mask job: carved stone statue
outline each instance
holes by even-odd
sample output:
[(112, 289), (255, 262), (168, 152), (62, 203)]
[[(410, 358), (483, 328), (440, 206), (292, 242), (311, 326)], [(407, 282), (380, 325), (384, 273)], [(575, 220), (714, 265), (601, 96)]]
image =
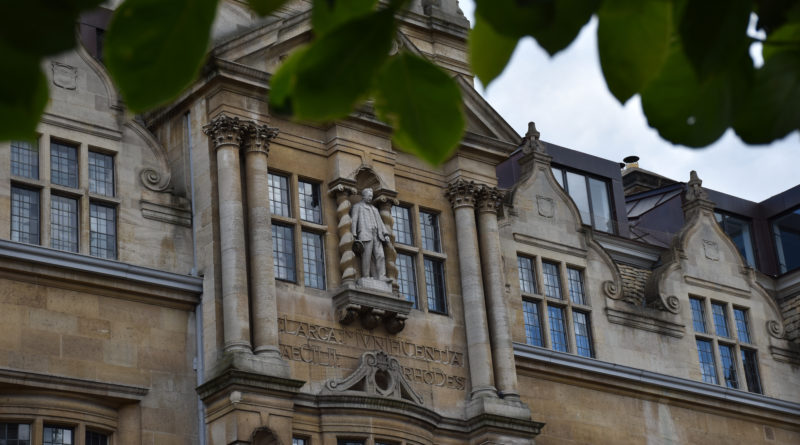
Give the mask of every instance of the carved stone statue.
[(391, 241), (390, 235), (382, 220), (378, 209), (372, 203), (373, 192), (371, 188), (366, 188), (361, 191), (362, 200), (354, 205), (351, 210), (351, 230), (355, 240), (353, 249), (356, 254), (361, 256), (361, 271), (362, 278), (373, 278), (386, 281), (386, 265), (383, 244)]

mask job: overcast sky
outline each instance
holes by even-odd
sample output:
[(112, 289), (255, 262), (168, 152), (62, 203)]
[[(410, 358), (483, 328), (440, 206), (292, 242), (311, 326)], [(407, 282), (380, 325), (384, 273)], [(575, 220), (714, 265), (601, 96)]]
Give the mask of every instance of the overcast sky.
[[(638, 94), (624, 105), (620, 105), (607, 89), (600, 67), (596, 45), (597, 22), (594, 17), (583, 29), (571, 46), (551, 59), (530, 37), (520, 42), (506, 70), (484, 91), (476, 80), (476, 88), (519, 134), (525, 134), (528, 121), (534, 121), (544, 140), (562, 146), (617, 161), (629, 155), (640, 156), (640, 167), (680, 181), (688, 181), (690, 169), (696, 170), (706, 187), (754, 201), (761, 201), (800, 183), (799, 163), (800, 153), (800, 134), (796, 132), (768, 146), (747, 146), (730, 130), (714, 144), (704, 149), (695, 149), (674, 145), (661, 139), (656, 131), (649, 127), (642, 112)], [(472, 0), (460, 0), (460, 5), (466, 16), (472, 21), (474, 6)]]

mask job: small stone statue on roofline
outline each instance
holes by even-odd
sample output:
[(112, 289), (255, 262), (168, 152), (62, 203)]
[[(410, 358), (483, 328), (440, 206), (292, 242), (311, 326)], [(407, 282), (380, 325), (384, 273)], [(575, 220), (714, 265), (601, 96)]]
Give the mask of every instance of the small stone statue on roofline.
[(371, 280), (383, 282), (376, 287), (384, 288), (388, 280), (386, 276), (386, 263), (383, 244), (391, 242), (390, 235), (382, 220), (378, 209), (372, 204), (373, 192), (372, 188), (364, 188), (361, 193), (363, 199), (351, 207), (351, 231), (354, 237), (353, 251), (361, 258), (361, 285), (378, 284)]

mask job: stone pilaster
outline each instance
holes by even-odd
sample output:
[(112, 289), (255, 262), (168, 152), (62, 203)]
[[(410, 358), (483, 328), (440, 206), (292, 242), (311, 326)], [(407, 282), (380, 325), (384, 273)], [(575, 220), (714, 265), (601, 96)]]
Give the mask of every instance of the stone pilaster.
[(504, 193), (495, 187), (481, 186), (477, 190), (478, 220), (478, 226), (481, 262), (483, 267), (489, 330), (491, 334), (492, 354), (494, 368), (495, 382), (500, 395), (506, 399), (519, 399), (513, 348), (508, 314), (503, 295), (503, 274), (501, 260), (501, 252), (497, 213), (501, 206)]
[(247, 194), (249, 257), (253, 318), (253, 342), (254, 352), (258, 355), (281, 360), (278, 344), (277, 307), (272, 253), (271, 222), (268, 191), (268, 157), (270, 141), (278, 135), (278, 129), (249, 122), (244, 125), (245, 181)]
[(239, 153), (243, 138), (243, 127), (238, 118), (219, 115), (203, 128), (204, 133), (212, 140), (216, 149), (219, 215), (223, 311), (223, 322), (224, 348), (225, 352), (251, 352), (249, 318), (248, 289), (243, 205)]
[(474, 399), (489, 397), (498, 397), (494, 382), (491, 348), (487, 320), (481, 268), (476, 226), (475, 209), (477, 187), (474, 182), (458, 179), (449, 185), (446, 194), (454, 209), (464, 312), (472, 389), (470, 397)]

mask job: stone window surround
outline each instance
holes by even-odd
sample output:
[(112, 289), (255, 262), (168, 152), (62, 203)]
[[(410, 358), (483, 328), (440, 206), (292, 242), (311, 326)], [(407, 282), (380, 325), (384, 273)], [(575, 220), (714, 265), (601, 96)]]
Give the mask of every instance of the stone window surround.
[[(300, 181), (316, 184), (321, 188), (323, 181), (280, 170), (269, 168), (269, 173), (287, 178), (289, 191), (289, 216), (271, 215), (272, 223), (287, 227), (292, 227), (294, 236), (293, 238), (295, 281), (288, 281), (276, 277), (276, 281), (282, 281), (305, 287), (304, 278), (302, 232), (314, 233), (321, 236), (323, 249), (323, 259), (325, 266), (325, 288), (328, 288), (327, 281), (331, 273), (326, 256), (329, 247), (327, 240), (328, 226), (324, 209), (324, 205), (320, 207), (322, 225), (300, 219), (300, 201), (298, 195)], [(312, 287), (308, 289), (317, 289)]]
[(28, 442), (31, 445), (38, 445), (43, 443), (44, 427), (54, 427), (71, 429), (73, 433), (72, 441), (72, 445), (84, 445), (85, 441), (86, 432), (90, 431), (94, 433), (106, 435), (109, 443), (113, 443), (114, 432), (90, 422), (82, 420), (66, 420), (61, 416), (26, 415), (12, 416), (0, 415), (0, 423), (26, 424), (30, 426), (30, 438)]
[[(426, 257), (439, 261), (442, 265), (443, 276), (446, 277), (447, 255), (443, 252), (428, 250), (422, 248), (422, 234), (420, 224), (420, 216), (421, 212), (437, 215), (437, 224), (442, 211), (439, 211), (414, 204), (402, 202), (397, 206), (408, 209), (409, 213), (409, 220), (413, 245), (408, 245), (400, 243), (393, 243), (398, 254), (404, 254), (412, 257), (414, 262), (415, 282), (417, 301), (414, 308), (418, 310), (440, 315), (448, 315), (449, 309), (449, 304), (446, 286), (444, 290), (444, 312), (428, 310), (428, 301), (427, 288), (425, 280), (425, 270), (424, 261)], [(443, 251), (441, 244), (441, 231), (439, 251)], [(442, 283), (446, 283), (445, 278)]]
[[(34, 179), (10, 174), (10, 185), (38, 191), (40, 212), (39, 227), (39, 245), (46, 247), (51, 246), (50, 219), (51, 196), (55, 195), (78, 200), (78, 253), (90, 256), (90, 203), (95, 203), (115, 208), (118, 219), (121, 200), (115, 196), (106, 196), (89, 192), (88, 162), (89, 152), (95, 152), (116, 157), (116, 152), (107, 148), (96, 147), (89, 144), (71, 140), (54, 134), (39, 134), (35, 141), (38, 145), (39, 163), (39, 179)], [(78, 174), (78, 187), (74, 188), (58, 185), (51, 182), (50, 161), (50, 148), (51, 142), (73, 146), (77, 148)], [(117, 190), (117, 178), (115, 174), (113, 189)], [(118, 257), (118, 245), (116, 251)], [(11, 170), (9, 165), (9, 174)]]
[[(688, 297), (702, 303), (705, 328), (705, 332), (694, 331), (696, 340), (703, 340), (711, 343), (714, 360), (715, 371), (717, 376), (717, 385), (726, 386), (719, 344), (731, 347), (734, 351), (733, 355), (736, 362), (736, 378), (738, 385), (738, 390), (745, 391), (751, 391), (747, 386), (747, 380), (742, 359), (742, 349), (753, 351), (758, 358), (758, 348), (753, 338), (752, 326), (749, 319), (749, 308), (727, 302), (693, 294)], [(713, 317), (712, 304), (722, 305), (725, 309), (724, 314), (728, 333), (728, 337), (716, 335), (716, 328)], [(751, 342), (747, 343), (739, 339), (734, 317), (733, 309), (741, 310), (745, 312), (746, 321)], [(761, 392), (764, 393), (764, 383), (762, 379), (761, 362), (759, 359), (755, 369)], [(698, 358), (698, 370), (701, 365)]]
[[(529, 252), (519, 251), (516, 256), (531, 259), (533, 263), (534, 282), (544, 283), (543, 268), (542, 263), (546, 262), (558, 265), (561, 293), (561, 298), (546, 297), (538, 286), (535, 293), (520, 292), (522, 299), (538, 305), (540, 327), (544, 348), (553, 349), (548, 311), (548, 306), (555, 306), (563, 309), (565, 327), (567, 332), (567, 349), (570, 354), (577, 354), (577, 345), (574, 322), (573, 311), (579, 311), (586, 314), (589, 330), (589, 339), (592, 343), (595, 337), (594, 325), (591, 321), (592, 309), (590, 305), (590, 296), (584, 292), (584, 300), (586, 304), (580, 304), (574, 303), (568, 294), (568, 275), (567, 268), (580, 270), (585, 279), (585, 271), (583, 267), (556, 260), (542, 257)], [(592, 358), (596, 358), (597, 352), (592, 344)]]

